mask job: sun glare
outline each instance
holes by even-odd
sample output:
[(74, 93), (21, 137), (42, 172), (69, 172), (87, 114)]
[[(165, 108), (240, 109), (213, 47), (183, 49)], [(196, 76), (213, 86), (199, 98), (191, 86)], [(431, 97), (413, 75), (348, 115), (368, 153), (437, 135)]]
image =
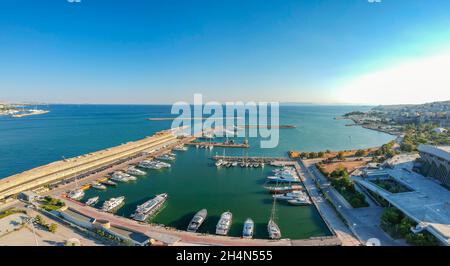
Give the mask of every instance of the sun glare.
[(338, 97), (340, 101), (350, 103), (377, 104), (423, 103), (428, 102), (450, 100), (450, 53), (443, 54), (416, 59), (412, 60), (374, 72), (365, 74), (354, 79), (338, 89)]

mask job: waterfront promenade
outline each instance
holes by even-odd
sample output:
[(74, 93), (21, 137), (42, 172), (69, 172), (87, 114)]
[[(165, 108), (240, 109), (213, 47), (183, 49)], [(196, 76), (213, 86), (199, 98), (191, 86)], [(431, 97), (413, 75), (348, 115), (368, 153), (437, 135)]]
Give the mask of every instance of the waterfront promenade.
[(313, 176), (309, 174), (302, 161), (298, 162), (300, 163), (296, 163), (296, 168), (299, 175), (312, 200), (315, 204), (322, 217), (325, 221), (329, 227), (341, 242), (341, 246), (358, 246), (362, 244), (353, 234), (346, 225), (340, 218), (334, 209), (330, 205), (326, 200), (315, 184)]
[(243, 143), (233, 143), (215, 142), (189, 142), (191, 143), (187, 143), (187, 145), (196, 146), (210, 147), (211, 146), (215, 147), (234, 148), (249, 148), (250, 146), (249, 144)]
[(74, 209), (87, 216), (98, 219), (108, 220), (112, 225), (121, 226), (140, 232), (167, 245), (203, 245), (226, 246), (292, 246), (296, 245), (307, 246), (333, 246), (341, 244), (333, 237), (314, 238), (297, 240), (285, 239), (278, 240), (258, 239), (245, 239), (237, 237), (220, 236), (209, 234), (192, 233), (160, 225), (143, 223), (139, 223), (133, 220), (109, 213), (101, 212), (96, 209), (75, 201), (70, 200), (60, 196), (61, 200), (65, 201), (67, 206)]
[(342, 235), (346, 235), (350, 234), (357, 241), (364, 244), (370, 239), (377, 238), (383, 246), (395, 246), (403, 244), (390, 238), (379, 226), (382, 208), (377, 206), (373, 206), (360, 208), (352, 208), (348, 202), (333, 188), (327, 178), (321, 174), (315, 166), (315, 164), (322, 159), (317, 159), (315, 160), (310, 160), (302, 161), (305, 175), (307, 177), (311, 180), (312, 185), (317, 189), (314, 179), (320, 185), (321, 189), (326, 195), (331, 203), (345, 220), (345, 228), (338, 224), (333, 224), (333, 228), (337, 230), (340, 229)]

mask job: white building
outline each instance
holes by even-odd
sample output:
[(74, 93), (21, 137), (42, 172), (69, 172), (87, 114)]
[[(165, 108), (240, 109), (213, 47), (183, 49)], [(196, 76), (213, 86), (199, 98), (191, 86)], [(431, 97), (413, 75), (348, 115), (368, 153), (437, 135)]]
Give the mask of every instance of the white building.
[(444, 128), (434, 128), (433, 131), (434, 132), (439, 134), (446, 133), (447, 133), (447, 130)]

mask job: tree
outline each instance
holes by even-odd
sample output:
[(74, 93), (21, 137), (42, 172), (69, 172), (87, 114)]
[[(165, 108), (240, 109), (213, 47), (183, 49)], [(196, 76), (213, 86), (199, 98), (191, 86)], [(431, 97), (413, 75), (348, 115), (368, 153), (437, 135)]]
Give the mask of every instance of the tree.
[(361, 150), (356, 151), (355, 156), (360, 157), (367, 155), (366, 154), (366, 152), (365, 151), (360, 149)]
[(401, 145), (401, 150), (402, 150), (406, 152), (413, 152), (415, 149), (415, 145), (409, 142), (404, 141)]
[(413, 227), (414, 227), (414, 222), (410, 219), (408, 217), (404, 217), (401, 221), (399, 227), (399, 232), (400, 234), (405, 236), (411, 232), (410, 228)]
[(322, 158), (323, 156), (324, 158), (325, 153), (321, 151), (321, 152), (318, 153), (318, 157)]
[(35, 218), (36, 223), (39, 224), (43, 224), (44, 223), (43, 219), (41, 215), (37, 215)]
[(310, 159), (317, 158), (318, 154), (317, 156), (317, 153), (313, 152), (311, 152), (308, 154), (308, 158)]
[(337, 156), (337, 159), (340, 160), (344, 160), (345, 159), (344, 154), (343, 152), (339, 152)]
[(396, 208), (392, 208), (392, 207), (390, 208), (386, 208), (383, 213), (381, 219), (381, 221), (392, 225), (398, 224), (400, 223), (403, 216)]
[(56, 225), (58, 224), (53, 223), (49, 225), (48, 228), (49, 232), (54, 233), (56, 232), (58, 226)]

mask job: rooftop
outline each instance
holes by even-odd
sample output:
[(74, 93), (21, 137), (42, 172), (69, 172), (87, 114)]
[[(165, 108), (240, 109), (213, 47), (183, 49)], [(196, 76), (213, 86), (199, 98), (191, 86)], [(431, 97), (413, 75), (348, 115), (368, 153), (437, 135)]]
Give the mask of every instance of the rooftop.
[(139, 243), (144, 244), (150, 240), (150, 238), (146, 235), (145, 234), (121, 227), (117, 226), (111, 226), (109, 229), (117, 234), (128, 238), (133, 240), (134, 241)]
[(64, 212), (66, 214), (77, 220), (84, 222), (91, 223), (92, 223), (96, 220), (94, 218), (87, 216), (73, 209), (69, 208), (68, 208), (62, 212)]
[(450, 246), (450, 192), (432, 179), (423, 176), (412, 171), (413, 164), (413, 160), (407, 161), (403, 160), (407, 157), (401, 155), (393, 157), (399, 157), (394, 161), (399, 163), (394, 165), (394, 169), (386, 169), (390, 176), (396, 180), (409, 186), (409, 187), (415, 191), (399, 193), (390, 193), (370, 182), (361, 178), (356, 177), (355, 179), (358, 183), (382, 196), (392, 204), (417, 222), (422, 222), (429, 226), (427, 230), (434, 234), (438, 239)]
[(438, 146), (424, 145), (422, 144), (418, 146), (419, 153), (420, 152), (424, 152), (438, 157), (443, 159), (447, 161), (450, 161), (450, 146)]

